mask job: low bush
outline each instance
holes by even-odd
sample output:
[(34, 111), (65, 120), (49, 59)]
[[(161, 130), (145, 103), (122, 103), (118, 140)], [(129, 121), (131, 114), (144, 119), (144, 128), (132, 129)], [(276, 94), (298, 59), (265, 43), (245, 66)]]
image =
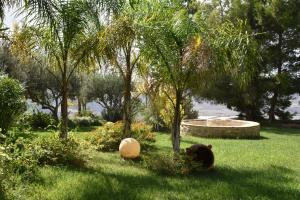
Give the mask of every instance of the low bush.
[(0, 144), (0, 199), (4, 199), (4, 188), (3, 184), (5, 177), (6, 179), (6, 174), (4, 168), (5, 170), (4, 165), (5, 161), (8, 159), (8, 155), (5, 152), (5, 151), (4, 147)]
[(79, 114), (70, 119), (69, 123), (69, 127), (71, 128), (80, 127), (99, 126), (103, 125), (102, 124), (102, 121), (100, 117), (95, 115), (92, 113), (88, 111), (86, 111)]
[(76, 117), (72, 119), (71, 120), (75, 126), (76, 127), (85, 127), (94, 126), (98, 126), (102, 125), (102, 124), (99, 118), (85, 117)]
[(29, 141), (24, 139), (21, 135), (27, 135), (25, 134), (21, 134), (17, 129), (13, 129), (8, 132), (5, 138), (5, 140), (0, 143), (0, 199), (6, 199), (4, 198), (14, 199), (18, 194), (14, 192), (14, 188), (18, 183), (18, 181), (31, 181), (37, 178), (37, 162), (30, 152), (31, 151), (27, 151), (27, 145)]
[(93, 118), (97, 116), (92, 112), (88, 110), (83, 110), (85, 111), (81, 111), (81, 112), (76, 114), (76, 116), (81, 117), (89, 117)]
[[(127, 137), (123, 133), (123, 124), (124, 123), (120, 122), (115, 123), (109, 122), (102, 127), (93, 132), (90, 138), (88, 139), (90, 140), (92, 144), (96, 145), (97, 150), (104, 151), (117, 151), (119, 147), (121, 140)], [(148, 126), (142, 123), (136, 123), (132, 125), (131, 137), (136, 139), (140, 142), (142, 150), (147, 150), (148, 147), (152, 145), (150, 144), (155, 141), (155, 134), (151, 132), (151, 127)]]
[(52, 116), (51, 114), (37, 111), (36, 113), (36, 111), (32, 113), (27, 113), (25, 114), (19, 119), (18, 124), (19, 127), (23, 127), (28, 128), (34, 130), (39, 130), (56, 129), (57, 125), (56, 121), (55, 120)]
[(2, 134), (6, 134), (9, 129), (13, 124), (16, 120), (18, 116), (24, 112), (26, 107), (26, 103), (24, 93), (24, 89), (20, 83), (16, 80), (10, 78), (6, 76), (0, 74), (0, 111), (1, 109), (0, 116), (0, 131)]
[(64, 140), (58, 139), (60, 138), (56, 135), (50, 135), (52, 136), (38, 138), (33, 142), (30, 145), (30, 149), (32, 154), (35, 158), (37, 161), (39, 165), (64, 165), (78, 167), (82, 167), (84, 164), (83, 154), (81, 152), (80, 145), (75, 140), (71, 138)]
[(148, 154), (144, 156), (143, 161), (143, 166), (149, 170), (161, 175), (185, 175), (197, 173), (207, 170), (203, 168), (202, 163), (196, 162), (191, 160), (189, 156), (188, 157), (183, 149), (177, 156), (174, 156), (174, 154)]
[(101, 116), (102, 116), (104, 120), (112, 122), (116, 122), (122, 119), (123, 116), (122, 109), (121, 109), (118, 107), (114, 107), (112, 108), (104, 108), (101, 112)]
[(6, 145), (5, 149), (9, 159), (6, 160), (5, 164), (4, 164), (8, 174), (18, 174), (22, 176), (22, 179), (27, 180), (31, 180), (35, 179), (37, 171), (37, 164), (38, 164), (36, 159), (31, 152), (30, 143), (29, 141), (21, 137), (20, 137), (13, 143)]
[[(1, 163), (7, 171), (7, 172), (12, 173), (22, 174), (26, 179), (34, 177), (35, 171), (37, 166), (50, 165), (61, 165), (79, 167), (83, 166), (84, 162), (83, 155), (81, 152), (80, 145), (74, 139), (70, 138), (65, 140), (62, 140), (55, 134), (48, 136), (40, 137), (33, 140), (20, 137), (13, 139), (7, 138), (7, 142), (4, 146), (5, 151), (1, 155)], [(4, 160), (3, 154), (7, 159)]]
[(61, 165), (73, 167), (81, 167), (85, 164), (80, 146), (74, 139), (60, 140), (58, 136), (55, 134), (48, 136), (42, 136), (34, 139), (26, 136), (27, 133), (19, 132), (19, 129), (9, 130), (4, 143), (0, 143), (0, 199), (6, 198), (6, 196), (10, 199), (15, 199), (19, 194), (13, 190), (18, 183), (18, 181), (25, 182), (32, 182), (39, 179), (40, 177), (38, 173), (38, 166), (49, 165), (54, 165), (56, 166)]

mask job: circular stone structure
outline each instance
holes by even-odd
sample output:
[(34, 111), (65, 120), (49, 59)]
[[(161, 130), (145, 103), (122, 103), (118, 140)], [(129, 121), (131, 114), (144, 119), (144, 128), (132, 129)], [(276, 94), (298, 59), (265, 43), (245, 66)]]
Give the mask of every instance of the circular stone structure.
[(119, 150), (120, 154), (123, 158), (133, 159), (138, 157), (140, 154), (140, 145), (138, 141), (133, 138), (127, 138), (122, 140), (119, 146)]
[(225, 119), (213, 119), (209, 120), (191, 119), (183, 120), (181, 124), (181, 131), (182, 135), (190, 135), (203, 137), (222, 138), (260, 138), (260, 124), (256, 122), (250, 121), (239, 120)]

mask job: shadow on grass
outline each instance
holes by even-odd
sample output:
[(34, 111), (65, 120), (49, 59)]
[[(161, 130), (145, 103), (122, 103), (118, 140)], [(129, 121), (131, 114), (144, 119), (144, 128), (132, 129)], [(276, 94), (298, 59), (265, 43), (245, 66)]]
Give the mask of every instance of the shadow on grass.
[(268, 127), (264, 127), (260, 130), (262, 131), (270, 133), (278, 134), (283, 135), (291, 135), (300, 136), (300, 129), (284, 128)]
[(94, 179), (81, 181), (81, 188), (80, 199), (139, 199), (166, 198), (179, 199), (184, 196), (188, 199), (193, 198), (200, 199), (201, 194), (205, 193), (212, 199), (215, 197), (219, 199), (253, 199), (257, 198), (276, 199), (299, 199), (300, 195), (300, 191), (288, 186), (289, 184), (294, 182), (293, 176), (294, 172), (288, 168), (277, 166), (271, 166), (263, 170), (239, 169), (233, 169), (225, 167), (221, 167), (209, 172), (204, 172), (198, 175), (165, 177), (154, 175), (142, 175), (118, 174), (111, 172), (101, 172), (96, 175)]

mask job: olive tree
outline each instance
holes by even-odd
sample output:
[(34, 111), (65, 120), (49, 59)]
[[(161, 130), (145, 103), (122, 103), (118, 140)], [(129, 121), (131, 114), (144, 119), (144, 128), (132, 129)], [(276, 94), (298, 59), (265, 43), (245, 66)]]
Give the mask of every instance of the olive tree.
[(100, 105), (103, 109), (102, 113), (102, 117), (106, 120), (114, 122), (118, 121), (122, 119), (123, 97), (122, 90), (123, 92), (124, 84), (123, 80), (120, 76), (113, 74), (103, 75), (99, 74), (95, 74), (94, 76), (84, 81), (83, 86), (81, 90), (81, 95), (89, 101), (94, 101)]

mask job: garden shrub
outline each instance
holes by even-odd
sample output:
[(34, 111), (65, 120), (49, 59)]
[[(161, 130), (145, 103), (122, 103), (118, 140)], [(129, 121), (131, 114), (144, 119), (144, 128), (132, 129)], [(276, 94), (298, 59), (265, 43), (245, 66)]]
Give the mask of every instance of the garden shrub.
[(93, 114), (94, 113), (88, 110), (83, 110), (85, 111), (81, 111), (81, 112), (76, 114), (76, 116), (81, 117), (89, 117), (93, 118), (97, 115)]
[(6, 145), (11, 144), (12, 144), (16, 143), (19, 138), (22, 138), (27, 140), (28, 139), (32, 139), (33, 135), (31, 131), (27, 129), (23, 130), (25, 129), (18, 127), (14, 127), (9, 130), (5, 139), (5, 143)]
[(173, 155), (175, 154), (159, 154), (155, 153), (151, 154), (146, 154), (143, 159), (143, 163), (144, 167), (158, 174), (163, 175), (187, 175), (202, 172), (207, 169), (203, 167), (202, 163), (196, 162), (198, 161), (194, 161), (188, 156), (187, 156), (185, 151), (181, 150), (179, 154), (175, 156)]
[(29, 140), (25, 140), (25, 139), (19, 136), (23, 135), (14, 129), (9, 131), (3, 143), (0, 143), (0, 199), (4, 199), (7, 198), (11, 199), (15, 199), (15, 197), (19, 195), (13, 190), (17, 184), (16, 180), (17, 181), (26, 181), (31, 182), (39, 177), (37, 174), (37, 162), (30, 152), (27, 147)]
[(7, 195), (11, 199), (15, 199), (16, 195), (18, 195), (14, 190), (17, 183), (16, 181), (28, 182), (32, 183), (34, 181), (39, 180), (40, 177), (38, 173), (38, 166), (49, 165), (53, 165), (57, 166), (60, 165), (76, 167), (82, 167), (84, 164), (83, 154), (81, 154), (81, 150), (79, 144), (74, 139), (60, 140), (57, 135), (43, 136), (37, 138), (33, 140), (25, 137), (19, 137), (23, 134), (17, 132), (14, 135), (10, 129), (10, 131), (6, 138), (5, 143), (0, 143), (0, 199), (4, 199)]
[(5, 152), (5, 151), (4, 147), (0, 144), (0, 199), (4, 199), (4, 189), (3, 182), (6, 177), (6, 174), (4, 168), (4, 164), (7, 159), (8, 159), (8, 155)]
[[(16, 138), (10, 138), (11, 132), (6, 140), (6, 143), (2, 145), (0, 152), (0, 176), (4, 174), (8, 176), (12, 175), (17, 174), (21, 176), (23, 180), (35, 180), (37, 173), (38, 165), (42, 166), (45, 165), (62, 165), (78, 167), (82, 167), (84, 163), (83, 155), (81, 154), (81, 150), (79, 145), (74, 139), (70, 139), (62, 140), (55, 134), (48, 136), (39, 137), (33, 140), (21, 137)], [(14, 135), (20, 135), (19, 133)]]
[(0, 116), (0, 127), (2, 134), (6, 134), (8, 130), (16, 120), (17, 117), (25, 111), (26, 105), (25, 97), (24, 94), (24, 90), (21, 84), (16, 80), (15, 80), (3, 75), (0, 75), (0, 111), (1, 109)]
[(27, 113), (22, 116), (19, 121), (18, 124), (19, 127), (25, 127), (34, 130), (39, 130), (56, 129), (57, 124), (56, 124), (55, 120), (51, 114), (38, 111), (36, 111), (32, 113)]
[(25, 138), (20, 137), (13, 143), (7, 144), (5, 148), (6, 152), (9, 157), (9, 159), (7, 159), (5, 163), (5, 167), (8, 173), (13, 174), (18, 174), (22, 176), (22, 179), (29, 180), (34, 180), (36, 176), (37, 170), (37, 164), (38, 164), (36, 159), (33, 155), (31, 151), (31, 148), (29, 140), (23, 139)]
[(84, 165), (84, 161), (83, 156), (81, 153), (80, 145), (73, 139), (71, 138), (65, 140), (61, 140), (57, 135), (52, 135), (48, 137), (42, 137), (38, 138), (33, 142), (30, 145), (31, 152), (32, 154), (36, 159), (39, 165), (64, 165), (77, 167), (81, 167)]
[[(119, 147), (119, 145), (122, 139), (128, 137), (124, 135), (123, 130), (123, 123), (121, 122), (114, 123), (110, 122), (107, 122), (103, 127), (98, 129), (92, 133), (90, 140), (92, 144), (96, 145), (97, 150), (104, 151), (117, 151)], [(136, 139), (140, 142), (142, 150), (146, 150), (149, 146), (151, 143), (155, 141), (155, 137), (154, 133), (151, 132), (151, 127), (148, 126), (142, 123), (136, 123), (132, 125), (131, 137)]]
[(92, 113), (88, 111), (86, 111), (82, 112), (82, 113), (75, 116), (69, 120), (69, 128), (82, 127), (99, 126), (103, 125), (102, 124), (102, 121), (100, 117), (95, 115)]
[(143, 157), (143, 164), (147, 169), (152, 171), (158, 174), (163, 175), (172, 175), (179, 174), (181, 167), (181, 162), (175, 162), (173, 157), (172, 155), (164, 154), (150, 154)]
[(101, 116), (102, 116), (104, 120), (112, 122), (116, 122), (122, 119), (123, 115), (122, 113), (122, 109), (121, 109), (117, 107), (114, 107), (110, 108), (104, 108), (101, 112)]

